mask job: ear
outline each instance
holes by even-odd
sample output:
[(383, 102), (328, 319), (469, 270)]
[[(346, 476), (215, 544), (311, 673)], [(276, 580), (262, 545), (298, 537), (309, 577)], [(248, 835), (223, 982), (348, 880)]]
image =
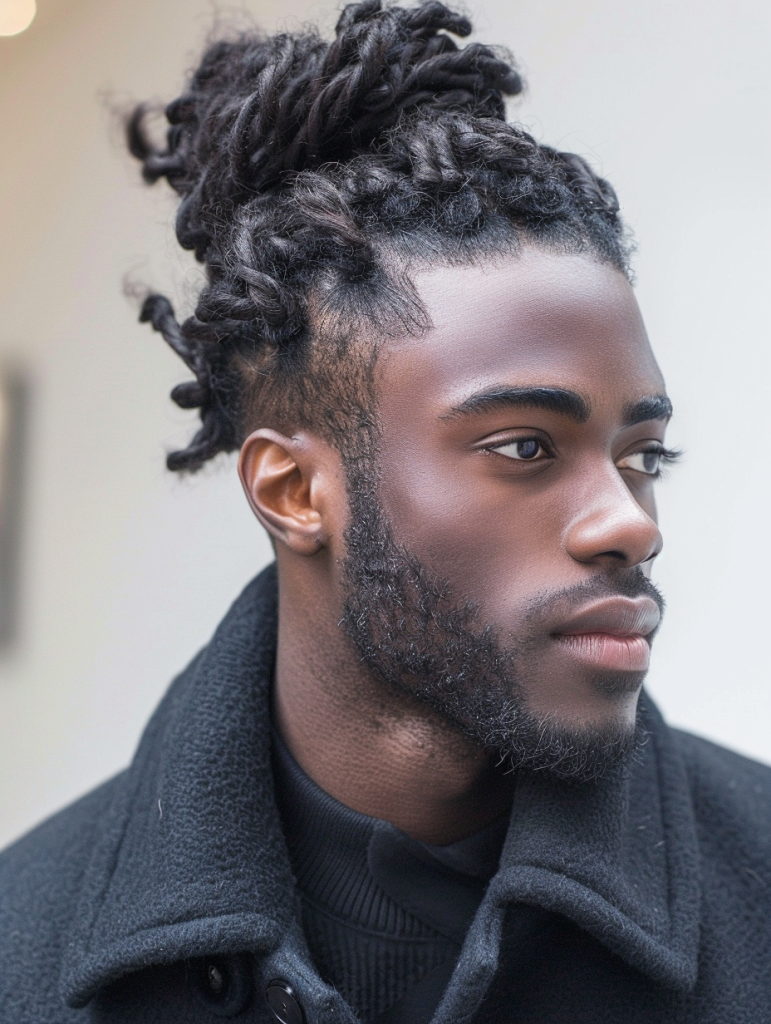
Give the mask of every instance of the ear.
[(297, 554), (308, 556), (316, 554), (326, 546), (330, 532), (328, 519), (332, 513), (336, 475), (330, 465), (331, 448), (318, 438), (301, 432), (290, 437), (268, 428), (260, 428), (251, 434), (241, 446), (238, 467), (241, 482), (253, 512), (270, 534)]

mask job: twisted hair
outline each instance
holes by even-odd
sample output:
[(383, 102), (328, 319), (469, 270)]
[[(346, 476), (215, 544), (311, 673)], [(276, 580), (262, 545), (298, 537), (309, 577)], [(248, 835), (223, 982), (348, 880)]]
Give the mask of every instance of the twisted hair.
[(469, 261), (531, 241), (572, 250), (588, 250), (626, 271), (627, 253), (615, 193), (580, 157), (540, 145), (518, 125), (506, 124), (504, 102), (524, 89), (520, 75), (505, 54), (476, 42), (461, 48), (453, 37), (468, 37), (472, 24), (437, 0), (426, 0), (410, 9), (366, 0), (345, 7), (330, 43), (311, 30), (265, 37), (250, 33), (209, 46), (183, 94), (167, 106), (168, 133), (163, 146), (152, 142), (146, 106), (137, 108), (127, 122), (128, 144), (150, 184), (164, 177), (181, 197), (176, 220), (177, 240), (205, 266), (207, 278), (192, 315), (180, 325), (167, 298), (153, 293), (143, 303), (141, 318), (158, 330), (195, 376), (171, 392), (178, 406), (200, 410), (201, 426), (188, 447), (167, 456), (170, 470), (195, 470), (219, 452), (234, 450), (256, 421), (278, 426), (314, 425), (345, 453), (357, 435), (372, 427), (371, 380), (376, 340), (427, 329), (427, 316), (410, 282), (408, 270), (419, 263)]

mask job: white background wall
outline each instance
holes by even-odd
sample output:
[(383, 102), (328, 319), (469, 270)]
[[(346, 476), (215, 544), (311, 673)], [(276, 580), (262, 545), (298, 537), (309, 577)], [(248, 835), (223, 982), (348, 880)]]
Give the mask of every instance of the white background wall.
[[(164, 472), (164, 450), (187, 437), (191, 421), (165, 398), (183, 368), (149, 329), (139, 325), (120, 288), (125, 275), (190, 295), (199, 272), (177, 249), (170, 226), (173, 203), (163, 190), (144, 189), (117, 136), (107, 107), (137, 98), (174, 96), (214, 16), (202, 0), (41, 0), (40, 15), (27, 34), (0, 42), (0, 359), (25, 365), (34, 374), (35, 394), (24, 551), (24, 635), (16, 651), (0, 658), (0, 844), (127, 763), (144, 722), (172, 676), (207, 638), (232, 598), (269, 556), (268, 546), (245, 506), (230, 461), (186, 482)], [(480, 0), (472, 5), (481, 38), (511, 46), (531, 80), (529, 96), (515, 111), (541, 139), (587, 154), (616, 185), (639, 242), (638, 293), (678, 411), (672, 437), (687, 448), (687, 462), (662, 485), (660, 507), (667, 546), (656, 574), (670, 601), (667, 622), (657, 644), (650, 686), (671, 721), (771, 763), (771, 701), (767, 660), (771, 550), (769, 534), (769, 240), (771, 233), (768, 54), (771, 49), (771, 13), (761, 0)], [(269, 29), (306, 18), (332, 20), (320, 0), (253, 0), (248, 9)]]

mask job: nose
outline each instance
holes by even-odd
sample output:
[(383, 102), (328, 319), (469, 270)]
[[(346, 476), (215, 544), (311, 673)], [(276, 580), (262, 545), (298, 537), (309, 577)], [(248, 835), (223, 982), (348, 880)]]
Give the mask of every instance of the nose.
[(580, 509), (568, 525), (565, 535), (565, 545), (568, 552), (576, 561), (607, 567), (631, 568), (651, 560), (659, 554), (663, 545), (663, 538), (656, 522), (639, 504), (616, 468), (610, 465), (601, 477), (595, 475), (588, 489), (581, 489)]

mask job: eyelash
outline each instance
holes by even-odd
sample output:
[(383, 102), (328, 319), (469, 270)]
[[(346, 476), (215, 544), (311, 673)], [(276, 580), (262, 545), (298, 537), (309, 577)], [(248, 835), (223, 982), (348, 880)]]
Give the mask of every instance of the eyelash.
[(678, 448), (667, 448), (662, 445), (653, 445), (639, 450), (638, 452), (629, 454), (658, 454), (661, 464), (657, 472), (649, 475), (651, 479), (656, 480), (660, 479), (666, 472), (668, 468), (678, 463), (683, 458), (683, 450)]
[(672, 464), (680, 460), (683, 454), (682, 449), (671, 449), (662, 446), (646, 450), (655, 451), (662, 459), (666, 464)]

